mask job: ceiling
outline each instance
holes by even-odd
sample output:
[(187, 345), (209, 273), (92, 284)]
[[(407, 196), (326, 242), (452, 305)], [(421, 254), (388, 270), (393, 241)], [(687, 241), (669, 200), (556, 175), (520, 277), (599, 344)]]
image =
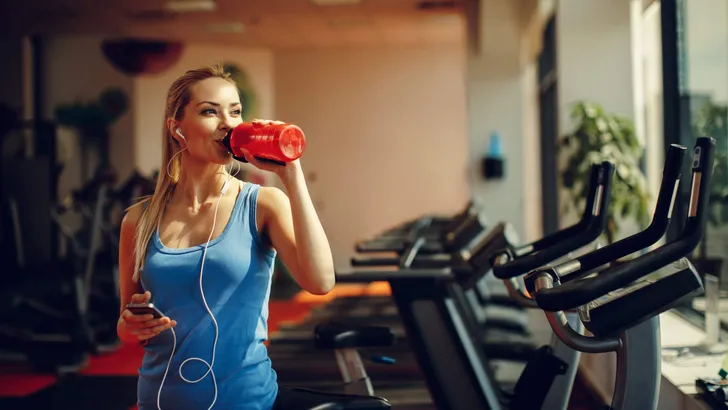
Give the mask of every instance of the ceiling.
[[(238, 44), (242, 46), (282, 49), (318, 48), (327, 47), (449, 44), (462, 45), (466, 34), (463, 12), (466, 3), (475, 0), (332, 0), (354, 3), (334, 5), (319, 5), (314, 3), (322, 0), (68, 0), (21, 0), (4, 6), (0, 18), (0, 31), (17, 35), (97, 35), (157, 39), (171, 39), (195, 42)], [(193, 11), (181, 12), (179, 8), (212, 7), (213, 11)]]

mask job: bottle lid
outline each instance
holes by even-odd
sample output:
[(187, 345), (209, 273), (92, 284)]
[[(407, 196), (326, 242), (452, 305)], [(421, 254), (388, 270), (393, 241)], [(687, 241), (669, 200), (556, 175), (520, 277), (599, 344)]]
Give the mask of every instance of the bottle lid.
[(488, 156), (494, 158), (500, 158), (502, 155), (501, 139), (497, 131), (493, 131), (490, 136), (489, 146), (488, 151)]
[(306, 142), (305, 135), (301, 129), (294, 125), (287, 125), (281, 132), (279, 141), (281, 152), (290, 159), (294, 160), (300, 157), (304, 153)]

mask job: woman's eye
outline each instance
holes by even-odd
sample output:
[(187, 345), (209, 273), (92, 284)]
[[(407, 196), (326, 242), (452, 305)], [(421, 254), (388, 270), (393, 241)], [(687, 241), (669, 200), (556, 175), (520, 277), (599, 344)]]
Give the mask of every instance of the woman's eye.
[(241, 115), (242, 114), (242, 110), (233, 110), (231, 114), (237, 116)]
[(216, 113), (214, 109), (206, 109), (202, 111), (201, 114), (206, 115), (215, 115)]

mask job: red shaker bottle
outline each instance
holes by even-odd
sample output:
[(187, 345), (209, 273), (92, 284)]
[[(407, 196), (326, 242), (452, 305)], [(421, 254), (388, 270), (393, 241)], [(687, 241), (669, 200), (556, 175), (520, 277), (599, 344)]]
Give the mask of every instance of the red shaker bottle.
[(242, 149), (246, 149), (257, 158), (274, 162), (280, 165), (296, 160), (303, 154), (305, 147), (305, 136), (302, 130), (294, 124), (278, 123), (244, 122), (232, 129), (224, 138), (222, 142), (236, 159), (246, 162), (242, 154)]

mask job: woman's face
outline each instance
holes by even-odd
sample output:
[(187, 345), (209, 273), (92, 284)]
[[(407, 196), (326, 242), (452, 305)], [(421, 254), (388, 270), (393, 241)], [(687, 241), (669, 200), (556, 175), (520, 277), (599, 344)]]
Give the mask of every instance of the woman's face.
[(182, 145), (187, 147), (186, 153), (196, 159), (222, 165), (228, 164), (233, 157), (220, 142), (229, 130), (243, 122), (241, 104), (237, 89), (234, 85), (221, 78), (209, 78), (193, 84), (190, 88), (190, 102), (184, 109), (184, 115), (182, 120), (177, 122), (178, 127), (184, 136), (184, 141), (175, 133), (175, 129), (170, 130)]

